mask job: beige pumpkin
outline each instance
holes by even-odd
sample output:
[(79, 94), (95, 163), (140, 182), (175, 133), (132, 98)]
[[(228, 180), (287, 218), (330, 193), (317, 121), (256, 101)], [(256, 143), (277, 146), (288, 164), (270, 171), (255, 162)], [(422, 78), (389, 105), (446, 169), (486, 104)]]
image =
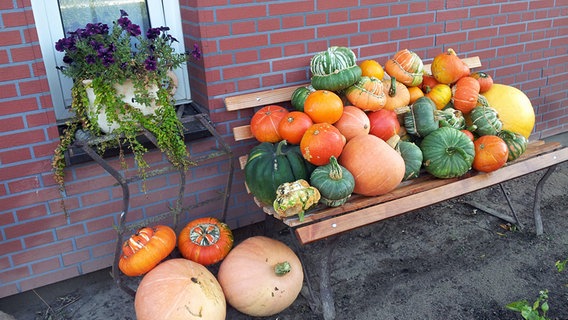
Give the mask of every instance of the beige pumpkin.
[(190, 320), (196, 319), (224, 320), (226, 316), (226, 303), (222, 289), (215, 277), (207, 268), (193, 261), (179, 258), (165, 261), (146, 274), (140, 283), (135, 296), (135, 310), (137, 320), (153, 320), (162, 319), (175, 320), (179, 319)]
[(355, 183), (355, 187), (353, 192), (359, 194), (367, 196), (376, 196), (390, 192), (398, 186), (404, 177), (405, 169), (405, 164), (401, 155), (397, 152), (384, 141), (372, 134), (356, 136), (346, 143), (338, 162), (354, 175)]
[(296, 299), (302, 287), (303, 281), (303, 270), (299, 259), (293, 251), (282, 242), (262, 236), (255, 236), (246, 239), (231, 250), (220, 266), (217, 278), (223, 289), (227, 302), (237, 310), (250, 316), (263, 317), (274, 315), (289, 307)]

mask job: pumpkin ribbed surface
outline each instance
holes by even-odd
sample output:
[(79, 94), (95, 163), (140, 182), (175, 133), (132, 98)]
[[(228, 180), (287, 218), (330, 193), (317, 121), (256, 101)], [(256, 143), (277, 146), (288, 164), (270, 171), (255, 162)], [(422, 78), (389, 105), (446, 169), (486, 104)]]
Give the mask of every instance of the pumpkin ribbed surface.
[(403, 157), (385, 142), (376, 136), (368, 134), (354, 137), (346, 144), (339, 159), (339, 163), (352, 173), (355, 180), (355, 185), (354, 192), (366, 196), (372, 196), (384, 194), (390, 192), (398, 186), (404, 177), (405, 171), (405, 166)]
[(520, 90), (511, 86), (500, 84), (493, 84), (489, 90), (482, 94), (487, 100), (490, 106), (496, 110), (503, 125), (502, 129), (507, 130), (521, 134), (528, 139), (533, 129), (535, 122), (535, 113), (529, 98)]

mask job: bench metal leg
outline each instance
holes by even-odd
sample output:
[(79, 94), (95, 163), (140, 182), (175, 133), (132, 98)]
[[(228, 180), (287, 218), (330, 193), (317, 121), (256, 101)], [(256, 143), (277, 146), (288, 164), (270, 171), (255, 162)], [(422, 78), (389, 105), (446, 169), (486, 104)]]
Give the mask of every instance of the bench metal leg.
[(536, 235), (539, 236), (543, 234), (543, 225), (541, 215), (540, 204), (542, 197), (542, 190), (545, 183), (554, 171), (557, 165), (552, 165), (554, 166), (549, 167), (546, 172), (537, 184), (535, 191), (535, 197), (534, 201), (533, 212), (535, 223)]

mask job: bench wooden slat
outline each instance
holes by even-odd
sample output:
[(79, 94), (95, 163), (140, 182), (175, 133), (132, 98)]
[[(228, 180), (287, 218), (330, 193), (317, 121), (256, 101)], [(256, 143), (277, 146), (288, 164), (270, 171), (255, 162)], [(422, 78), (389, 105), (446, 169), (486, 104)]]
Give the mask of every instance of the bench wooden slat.
[(225, 103), (227, 111), (232, 111), (251, 108), (264, 105), (275, 104), (290, 100), (293, 92), (299, 87), (307, 86), (307, 83), (302, 85), (298, 85), (271, 90), (239, 95), (225, 98)]
[(466, 179), (461, 179), (442, 186), (426, 190), (387, 202), (377, 204), (342, 215), (333, 217), (316, 223), (300, 227), (295, 230), (300, 243), (305, 244), (382, 220), (465, 194), (475, 191), (549, 167), (568, 160), (568, 148), (563, 148), (552, 152), (517, 162), (490, 173), (475, 175)]

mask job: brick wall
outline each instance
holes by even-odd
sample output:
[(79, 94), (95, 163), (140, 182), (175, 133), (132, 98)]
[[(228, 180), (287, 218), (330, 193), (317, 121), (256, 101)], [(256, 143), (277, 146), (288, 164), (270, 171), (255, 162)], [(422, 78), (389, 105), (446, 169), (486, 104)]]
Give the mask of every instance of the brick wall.
[[(537, 115), (537, 123), (532, 138), (542, 138), (568, 131), (567, 105), (568, 95), (568, 1), (393, 1), (389, 3), (367, 0), (321, 1), (227, 1), (180, 1), (187, 47), (197, 43), (203, 51), (203, 59), (190, 63), (192, 95), (198, 103), (208, 108), (218, 130), (231, 145), (235, 156), (246, 154), (252, 144), (232, 142), (231, 127), (248, 123), (253, 111), (224, 112), (223, 98), (235, 93), (305, 83), (309, 78), (308, 64), (312, 55), (332, 45), (348, 46), (355, 51), (360, 60), (371, 58), (383, 63), (398, 50), (407, 48), (417, 52), (427, 64), (438, 53), (452, 46), (461, 57), (480, 56), (484, 70), (493, 76), (496, 82), (513, 85), (524, 91), (532, 101)], [(0, 157), (0, 297), (6, 296), (103, 268), (112, 264), (115, 233), (112, 227), (118, 221), (122, 195), (112, 178), (92, 162), (67, 169), (68, 193), (66, 204), (70, 214), (66, 216), (59, 206), (59, 193), (54, 183), (50, 165), (52, 153), (58, 139), (54, 113), (30, 6), (27, 1), (5, 0), (0, 3)], [(130, 221), (163, 213), (176, 200), (178, 176), (171, 174), (148, 179), (146, 194), (139, 183), (130, 185), (131, 197)], [(209, 161), (189, 172), (184, 204), (188, 206), (205, 201), (222, 192), (229, 167), (225, 159)], [(244, 190), (242, 172), (237, 170), (232, 188), (228, 221), (233, 228), (256, 222), (264, 217)], [(204, 215), (220, 215), (220, 206), (217, 202), (189, 210), (181, 220)], [(193, 155), (204, 154), (218, 143), (208, 138), (189, 145)], [(158, 167), (167, 164), (161, 154), (153, 152), (148, 161)], [(116, 159), (110, 162), (118, 168)]]

